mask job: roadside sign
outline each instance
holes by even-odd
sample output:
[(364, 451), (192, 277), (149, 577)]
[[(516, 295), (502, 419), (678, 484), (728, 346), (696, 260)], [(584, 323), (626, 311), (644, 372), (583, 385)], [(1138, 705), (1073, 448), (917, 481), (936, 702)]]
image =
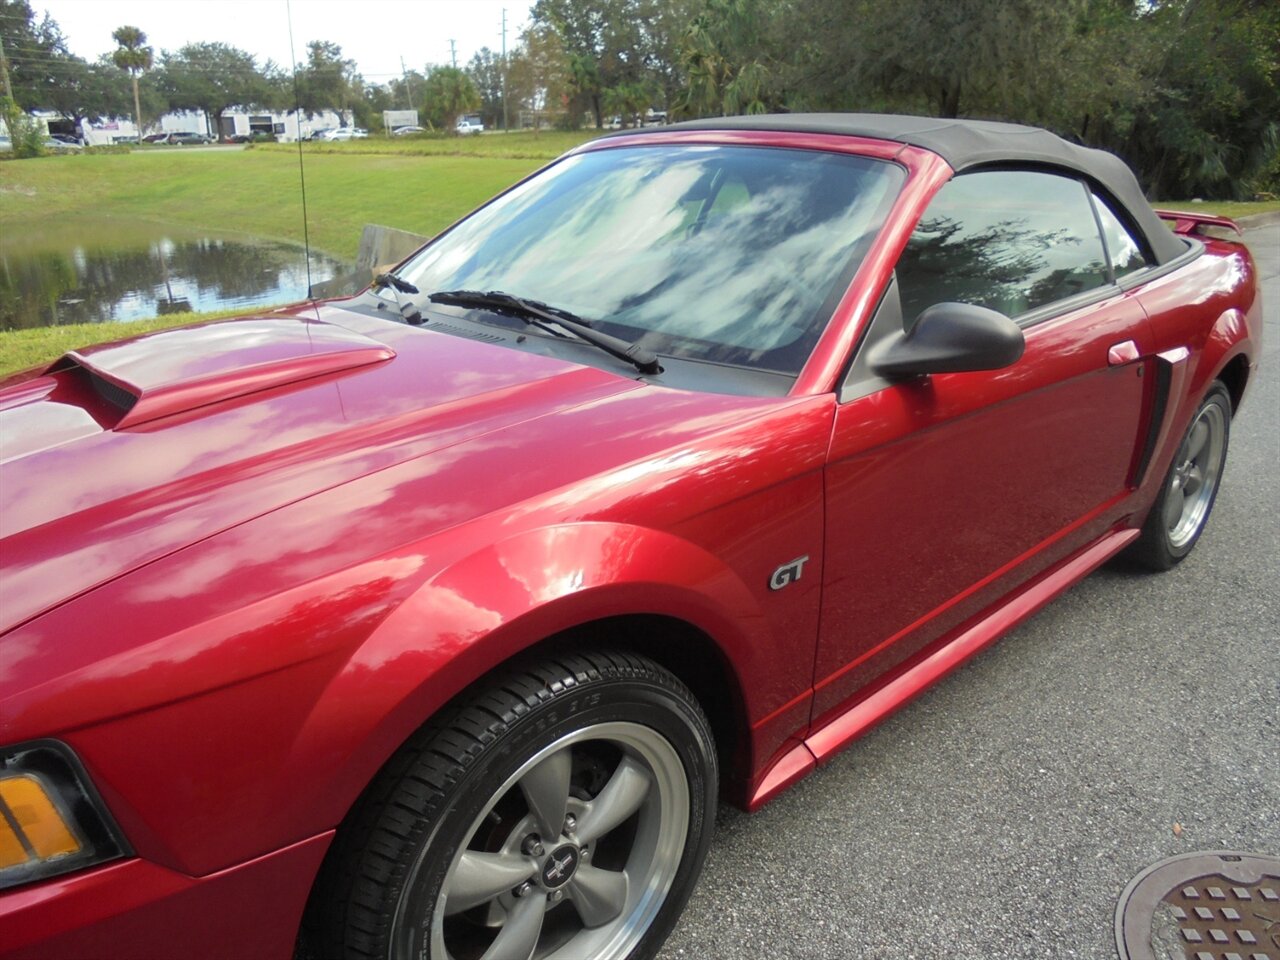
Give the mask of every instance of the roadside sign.
[(417, 110), (385, 110), (383, 114), (384, 129), (389, 132), (403, 126), (419, 126), (419, 114)]

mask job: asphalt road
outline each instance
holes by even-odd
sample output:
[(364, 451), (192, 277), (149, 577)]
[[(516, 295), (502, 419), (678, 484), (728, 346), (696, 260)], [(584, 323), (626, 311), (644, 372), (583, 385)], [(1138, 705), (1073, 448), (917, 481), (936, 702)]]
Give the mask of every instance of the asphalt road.
[(1280, 222), (1248, 232), (1265, 286), (1265, 366), (1233, 423), (1227, 470), (1208, 529), (1191, 556), (1168, 574), (1148, 575), (1110, 565), (1102, 569), (762, 810), (750, 816), (722, 807), (705, 874), (663, 955), (664, 959), (875, 958), (879, 960), (1115, 959), (1113, 923), (1116, 900), (1129, 880), (1153, 861), (1192, 850), (1233, 849), (1280, 855)]

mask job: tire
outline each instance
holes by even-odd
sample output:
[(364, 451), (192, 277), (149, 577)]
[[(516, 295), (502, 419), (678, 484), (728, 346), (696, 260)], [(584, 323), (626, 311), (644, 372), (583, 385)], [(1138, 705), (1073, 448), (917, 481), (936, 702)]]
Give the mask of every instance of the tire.
[(1139, 536), (1130, 549), (1128, 556), (1140, 565), (1155, 571), (1169, 570), (1189, 554), (1204, 531), (1216, 497), (1225, 465), (1229, 440), (1232, 406), (1229, 393), (1221, 381), (1215, 381), (1191, 421)]
[(595, 652), (558, 657), (506, 675), (442, 720), (423, 729), (393, 757), (340, 828), (311, 900), (301, 955), (341, 958), (526, 960), (536, 954), (585, 960), (652, 957), (666, 938), (693, 890), (709, 845), (717, 792), (716, 755), (708, 721), (689, 690), (667, 671), (647, 658), (620, 652)]

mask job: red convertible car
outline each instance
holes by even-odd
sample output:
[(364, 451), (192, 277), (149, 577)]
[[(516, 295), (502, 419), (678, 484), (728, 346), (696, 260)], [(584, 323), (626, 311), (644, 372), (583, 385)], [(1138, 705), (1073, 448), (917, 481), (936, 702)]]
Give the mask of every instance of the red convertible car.
[(1, 389), (0, 957), (59, 957), (631, 958), (655, 954), (698, 880), (719, 798), (755, 809), (1115, 554), (1161, 570), (1185, 558), (1205, 529), (1225, 463), (1230, 425), (1256, 369), (1262, 325), (1253, 260), (1242, 244), (1212, 234), (1231, 222), (1179, 213), (1164, 223), (1121, 160), (1018, 125), (867, 115), (796, 115), (703, 121), (611, 136), (574, 150), (448, 229), (360, 295), (79, 350)]

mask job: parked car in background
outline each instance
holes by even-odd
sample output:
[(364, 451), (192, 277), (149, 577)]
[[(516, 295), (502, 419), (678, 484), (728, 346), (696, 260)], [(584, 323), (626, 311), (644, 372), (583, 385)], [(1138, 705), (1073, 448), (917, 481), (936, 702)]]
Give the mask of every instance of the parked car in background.
[(81, 144), (57, 138), (51, 136), (43, 141), (43, 146), (46, 151), (55, 152), (70, 152), (82, 150)]
[(142, 142), (145, 143), (157, 144), (167, 142), (170, 134), (165, 132), (148, 135), (142, 138)]
[(458, 134), (463, 135), (480, 134), (484, 132), (484, 124), (477, 118), (462, 118), (457, 121), (455, 129)]
[(427, 132), (423, 127), (415, 125), (407, 125), (395, 128), (391, 134), (398, 137), (403, 136), (410, 136)]
[(226, 142), (234, 144), (261, 143), (277, 142), (276, 135), (262, 131), (253, 131), (248, 133), (239, 133), (227, 137)]
[(84, 147), (84, 141), (80, 138), (70, 134), (52, 133), (48, 136), (51, 139), (72, 147)]
[(368, 133), (366, 129), (353, 127), (343, 127), (327, 131), (324, 135), (323, 139), (333, 142), (348, 141), (354, 139), (364, 139), (368, 137)]
[(206, 135), (193, 132), (175, 132), (169, 134), (164, 142), (170, 145), (176, 146), (199, 145), (207, 145), (212, 143), (212, 139)]
[[(0, 959), (119, 956), (633, 960), (655, 956), (699, 879), (721, 798), (753, 811), (817, 768), (902, 705), (1119, 553), (1156, 572), (1180, 563), (1204, 534), (1226, 464), (1231, 421), (1255, 379), (1264, 329), (1256, 266), (1228, 220), (1189, 213), (1156, 214), (1121, 160), (1028, 127), (937, 118), (797, 114), (712, 119), (611, 135), (582, 145), (445, 230), (364, 293), (77, 350), (0, 386), (0, 652)], [(1158, 670), (1117, 650), (1110, 670)]]

